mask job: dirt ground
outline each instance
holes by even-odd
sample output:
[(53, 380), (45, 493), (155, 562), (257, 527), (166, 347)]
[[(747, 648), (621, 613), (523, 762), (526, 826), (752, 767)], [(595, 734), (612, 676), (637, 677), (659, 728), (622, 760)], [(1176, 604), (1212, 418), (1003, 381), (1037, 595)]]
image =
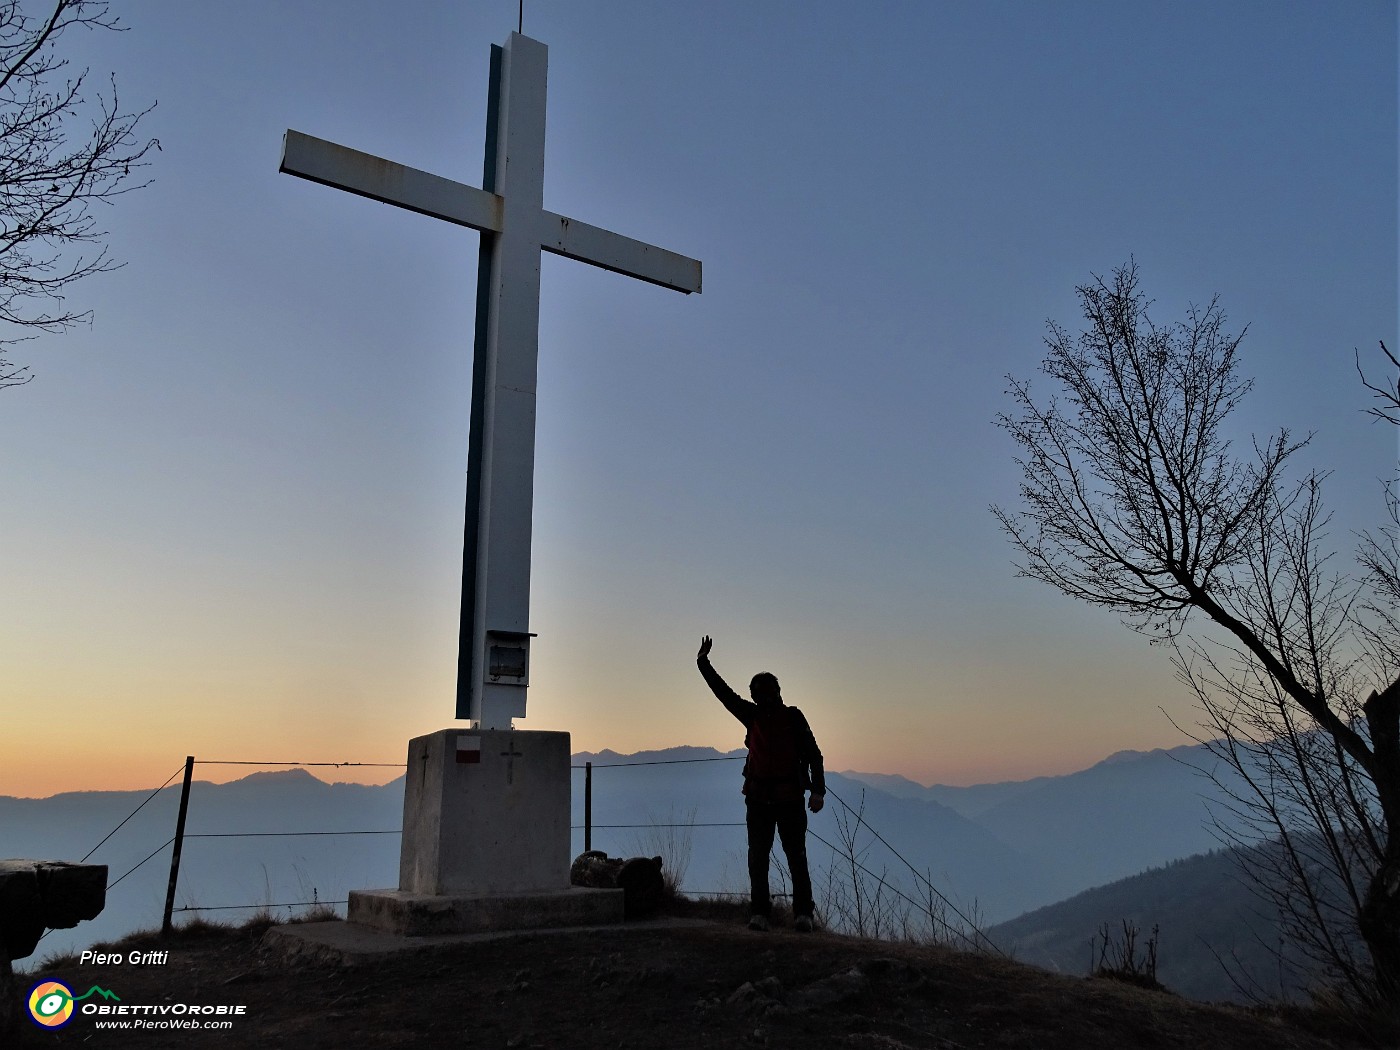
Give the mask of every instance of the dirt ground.
[[(76, 965), (69, 961), (19, 979), (21, 995), (46, 977), (65, 982), (76, 998), (96, 984), (130, 1006), (243, 1006), (242, 1015), (196, 1018), (232, 1025), (227, 1029), (98, 1029), (98, 1020), (141, 1019), (81, 1012), (88, 1005), (117, 1004), (97, 993), (77, 1002), (73, 1020), (58, 1031), (39, 1028), (22, 1005), (19, 1046), (244, 1047), (333, 1050), (399, 1047), (569, 1048), (575, 1050), (744, 1047), (954, 1050), (977, 1047), (1081, 1050), (1139, 1048), (1347, 1048), (1385, 1044), (1339, 1033), (1338, 1022), (1313, 1013), (1281, 1016), (1199, 1004), (1108, 980), (1053, 975), (1001, 959), (932, 947), (856, 940), (822, 932), (804, 935), (781, 926), (759, 935), (730, 917), (679, 930), (636, 922), (607, 932), (522, 935), (352, 967), (293, 963), (259, 943), (266, 927), (194, 929), (163, 942), (152, 936), (122, 944), (122, 962)], [(164, 964), (130, 964), (132, 952), (169, 951)], [(167, 1019), (151, 1009), (145, 1020)]]

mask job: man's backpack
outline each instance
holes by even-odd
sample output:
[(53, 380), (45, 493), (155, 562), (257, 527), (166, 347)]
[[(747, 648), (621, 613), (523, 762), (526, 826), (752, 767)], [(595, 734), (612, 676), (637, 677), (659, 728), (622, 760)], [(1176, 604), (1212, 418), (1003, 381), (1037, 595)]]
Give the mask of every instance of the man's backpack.
[(772, 710), (760, 710), (749, 727), (745, 742), (750, 751), (744, 769), (746, 795), (775, 800), (788, 800), (801, 797), (805, 788), (805, 761), (801, 748), (801, 736), (805, 721), (799, 709), (785, 705)]

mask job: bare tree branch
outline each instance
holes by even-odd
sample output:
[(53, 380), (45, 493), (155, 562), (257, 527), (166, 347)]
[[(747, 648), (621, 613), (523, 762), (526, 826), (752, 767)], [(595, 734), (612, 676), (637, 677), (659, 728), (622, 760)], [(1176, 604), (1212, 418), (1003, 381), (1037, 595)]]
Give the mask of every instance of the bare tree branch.
[(1373, 393), (1375, 399), (1382, 403), (1377, 407), (1373, 406), (1365, 411), (1382, 421), (1400, 425), (1400, 360), (1380, 341), (1380, 348), (1395, 368), (1396, 374), (1391, 387), (1373, 385), (1368, 381), (1365, 372), (1361, 369), (1359, 351), (1356, 351), (1356, 366), (1364, 386)]
[(68, 61), (58, 54), (63, 34), (75, 28), (122, 31), (106, 0), (55, 0), (43, 19), (26, 14), (19, 0), (0, 0), (0, 388), (29, 381), (28, 369), (9, 364), (2, 347), (32, 337), (35, 332), (58, 332), (90, 319), (90, 312), (71, 308), (65, 300), (69, 286), (93, 274), (118, 268), (105, 246), (106, 231), (100, 227), (91, 209), (148, 184), (139, 174), (157, 140), (137, 138), (138, 123), (153, 107), (125, 112), (120, 105), (114, 77), (105, 92), (92, 88), (87, 70), (64, 76)]

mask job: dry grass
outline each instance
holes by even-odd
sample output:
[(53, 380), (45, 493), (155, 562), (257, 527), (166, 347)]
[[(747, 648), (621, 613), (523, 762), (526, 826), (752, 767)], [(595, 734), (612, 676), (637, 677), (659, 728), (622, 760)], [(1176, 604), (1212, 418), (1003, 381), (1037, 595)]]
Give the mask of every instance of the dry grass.
[[(737, 895), (726, 900), (676, 900), (675, 912), (711, 921), (696, 927), (668, 928), (642, 922), (593, 933), (537, 933), (431, 952), (410, 953), (347, 969), (290, 963), (258, 946), (268, 918), (262, 914), (238, 926), (191, 922), (166, 939), (149, 930), (110, 947), (128, 951), (158, 944), (171, 950), (169, 966), (83, 966), (83, 979), (117, 988), (128, 1002), (151, 1002), (174, 993), (248, 1004), (229, 1045), (338, 1050), (351, 1040), (362, 1049), (416, 1045), (527, 1046), (595, 1050), (648, 1046), (695, 1050), (755, 1045), (771, 1050), (876, 1047), (888, 1050), (966, 1050), (987, 1046), (1027, 1050), (1170, 1050), (1345, 1050), (1400, 1045), (1400, 1028), (1324, 1010), (1267, 1011), (1208, 1006), (1116, 981), (1051, 974), (1009, 960), (940, 946), (872, 941), (826, 933), (798, 935), (780, 918), (766, 935), (746, 930), (747, 900)], [(186, 1032), (146, 1033), (135, 1043), (104, 1031), (103, 1043), (175, 1050), (192, 1045)], [(57, 1040), (77, 1044), (97, 1033), (80, 1019)], [(20, 1046), (52, 1045), (29, 1037)]]

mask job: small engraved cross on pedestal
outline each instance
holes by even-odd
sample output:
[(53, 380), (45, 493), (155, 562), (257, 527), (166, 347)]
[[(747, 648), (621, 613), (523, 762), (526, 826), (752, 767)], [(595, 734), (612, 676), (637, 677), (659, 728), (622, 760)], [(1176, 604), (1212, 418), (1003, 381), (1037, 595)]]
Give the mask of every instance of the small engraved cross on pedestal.
[(507, 784), (513, 784), (513, 766), (515, 757), (523, 757), (523, 754), (515, 748), (513, 736), (508, 739), (508, 745), (507, 750), (500, 753), (502, 757), (507, 757)]

